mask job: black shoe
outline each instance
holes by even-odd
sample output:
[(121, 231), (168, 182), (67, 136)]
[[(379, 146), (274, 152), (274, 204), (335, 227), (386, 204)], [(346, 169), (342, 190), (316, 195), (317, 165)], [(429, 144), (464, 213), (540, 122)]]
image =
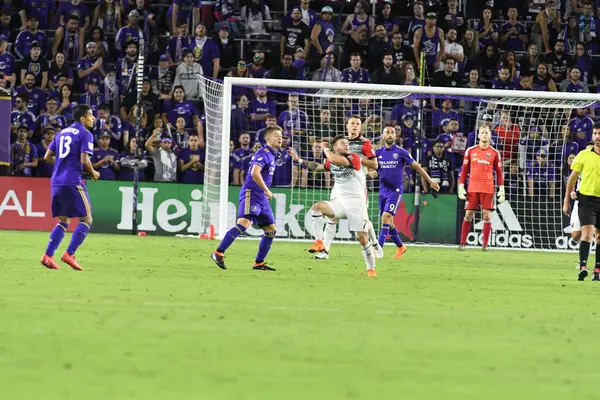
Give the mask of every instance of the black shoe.
[(254, 270), (271, 271), (276, 271), (276, 269), (269, 267), (267, 263), (260, 263), (262, 264), (257, 264), (253, 265), (252, 269)]
[(220, 255), (215, 252), (214, 252), (212, 253), (211, 253), (210, 257), (215, 263), (218, 267), (224, 270), (227, 269), (225, 264), (224, 261), (224, 256), (222, 255)]
[(597, 267), (596, 267), (593, 272), (593, 276), (592, 281), (600, 281), (600, 269)]
[(588, 272), (586, 268), (584, 266), (582, 269), (581, 267), (578, 276), (578, 280), (580, 281), (584, 281), (587, 276), (588, 276)]

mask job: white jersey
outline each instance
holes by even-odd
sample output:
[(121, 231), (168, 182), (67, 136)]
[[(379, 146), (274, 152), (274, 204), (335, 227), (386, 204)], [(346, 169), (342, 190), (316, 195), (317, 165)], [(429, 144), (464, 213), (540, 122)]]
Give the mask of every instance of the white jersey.
[(339, 166), (326, 161), (325, 168), (330, 171), (334, 179), (334, 185), (331, 194), (331, 200), (336, 200), (340, 202), (349, 201), (354, 201), (359, 200), (366, 203), (367, 199), (366, 179), (361, 166), (360, 156), (356, 154), (349, 154), (347, 157), (352, 164), (348, 167)]
[[(372, 158), (376, 158), (375, 151), (371, 142), (371, 141), (361, 136), (356, 138), (348, 141), (349, 145), (350, 152), (359, 155), (361, 159), (366, 158), (370, 159)], [(366, 175), (368, 171), (367, 167), (362, 167), (362, 171), (366, 180)]]

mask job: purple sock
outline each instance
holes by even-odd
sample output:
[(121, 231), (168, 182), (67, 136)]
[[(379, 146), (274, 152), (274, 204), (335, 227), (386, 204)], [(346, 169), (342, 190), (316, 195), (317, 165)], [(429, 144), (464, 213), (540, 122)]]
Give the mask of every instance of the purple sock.
[(380, 246), (383, 247), (386, 241), (388, 234), (389, 234), (390, 226), (389, 224), (382, 224), (382, 228), (379, 235), (378, 241)]
[(90, 230), (90, 226), (85, 222), (80, 222), (76, 228), (72, 236), (71, 241), (67, 249), (67, 253), (70, 255), (74, 255), (78, 248), (84, 241), (86, 237)]
[(228, 231), (219, 245), (216, 252), (224, 253), (233, 243), (238, 236), (245, 232), (246, 228), (241, 224), (237, 224)]
[(56, 250), (59, 246), (63, 239), (65, 235), (65, 233), (68, 228), (68, 224), (59, 222), (52, 231), (50, 235), (50, 239), (47, 246), (46, 255), (53, 257)]
[(390, 228), (389, 233), (392, 240), (395, 243), (397, 247), (401, 247), (403, 244), (403, 243), (395, 226), (394, 226)]
[(269, 252), (276, 233), (275, 231), (271, 232), (265, 232), (264, 236), (260, 240), (258, 251), (255, 262), (258, 264), (264, 262), (265, 259)]

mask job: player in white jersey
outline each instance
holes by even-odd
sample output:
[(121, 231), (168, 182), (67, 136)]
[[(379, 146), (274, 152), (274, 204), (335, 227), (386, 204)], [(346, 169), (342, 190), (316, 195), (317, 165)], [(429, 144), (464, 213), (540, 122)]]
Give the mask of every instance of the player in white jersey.
[[(373, 246), (369, 240), (368, 227), (366, 177), (362, 171), (360, 156), (350, 152), (348, 141), (344, 136), (338, 136), (333, 139), (332, 145), (333, 151), (330, 150), (326, 142), (321, 143), (327, 160), (324, 165), (313, 162), (306, 163), (310, 171), (330, 171), (334, 179), (334, 184), (329, 201), (320, 201), (314, 204), (311, 209), (315, 237), (322, 238), (324, 234), (324, 216), (333, 219), (347, 219), (349, 223), (349, 229), (355, 232), (358, 240), (361, 245), (369, 277), (376, 277), (375, 268), (375, 256)], [(297, 156), (294, 150), (287, 150), (296, 162), (301, 165), (305, 162)]]
[[(378, 165), (375, 151), (371, 142), (362, 136), (361, 132), (362, 128), (362, 122), (359, 116), (353, 115), (348, 118), (346, 126), (347, 133), (347, 137), (349, 144), (349, 151), (360, 156), (362, 168), (361, 169), (365, 177), (369, 170), (377, 170)], [(333, 219), (327, 219), (326, 226), (323, 238), (316, 237), (315, 243), (308, 251), (312, 253), (317, 253), (315, 259), (328, 259), (331, 245), (336, 233), (337, 220)], [(368, 226), (369, 240), (371, 241), (377, 258), (383, 258), (383, 249), (380, 245), (372, 223), (369, 219)], [(367, 198), (367, 206), (368, 204), (368, 196)]]

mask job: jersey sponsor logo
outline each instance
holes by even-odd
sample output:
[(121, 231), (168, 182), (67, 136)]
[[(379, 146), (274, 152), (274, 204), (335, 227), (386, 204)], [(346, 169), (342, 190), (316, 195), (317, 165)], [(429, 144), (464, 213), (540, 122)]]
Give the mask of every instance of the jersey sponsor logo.
[[(501, 247), (524, 248), (529, 248), (533, 247), (533, 236), (523, 233), (523, 229), (509, 202), (507, 201), (497, 205), (497, 209), (492, 213), (492, 233), (490, 243), (492, 246)], [(482, 244), (482, 240), (483, 220), (474, 225), (475, 233), (470, 233), (467, 238), (468, 245), (478, 245)]]

